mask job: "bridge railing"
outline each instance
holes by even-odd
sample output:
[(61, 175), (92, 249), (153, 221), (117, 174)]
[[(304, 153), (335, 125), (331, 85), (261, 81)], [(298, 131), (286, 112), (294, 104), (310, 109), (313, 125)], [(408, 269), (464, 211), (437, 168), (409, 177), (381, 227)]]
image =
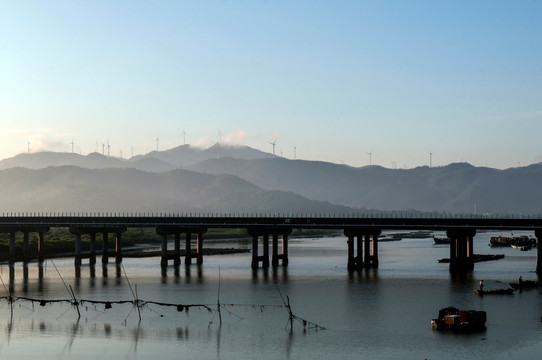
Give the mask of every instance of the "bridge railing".
[(339, 213), (305, 213), (301, 212), (269, 213), (247, 212), (232, 213), (230, 212), (2, 212), (2, 217), (7, 218), (34, 218), (38, 217), (57, 218), (89, 218), (94, 217), (109, 218), (113, 217), (132, 218), (136, 217), (139, 218), (316, 218), (351, 219), (355, 218), (366, 219), (398, 219), (402, 218), (407, 219), (517, 219), (529, 220), (542, 219), (542, 214), (533, 214), (529, 213), (515, 214), (504, 213), (496, 214), (452, 213), (436, 212), (427, 213), (409, 212), (389, 212)]

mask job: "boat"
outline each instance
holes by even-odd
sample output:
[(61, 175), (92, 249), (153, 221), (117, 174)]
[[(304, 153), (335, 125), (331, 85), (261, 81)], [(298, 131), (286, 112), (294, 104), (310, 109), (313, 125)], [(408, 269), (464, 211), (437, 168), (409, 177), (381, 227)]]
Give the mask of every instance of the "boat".
[(446, 244), (450, 244), (450, 238), (446, 237), (442, 237), (432, 236), (433, 239), (435, 244), (437, 245)]
[(490, 246), (495, 247), (515, 247), (519, 248), (528, 246), (533, 247), (537, 247), (537, 239), (526, 235), (520, 236), (513, 236), (509, 237), (497, 236), (490, 238)]
[(534, 288), (539, 287), (539, 283), (538, 281), (530, 280), (525, 280), (520, 283), (509, 283), (510, 287), (514, 289), (520, 289)]
[(452, 306), (448, 306), (439, 310), (438, 317), (439, 318), (431, 320), (432, 327), (437, 330), (450, 330), (456, 332), (480, 331), (486, 328), (485, 324), (487, 320), (486, 312), (477, 310), (460, 310)]
[(505, 289), (499, 289), (483, 290), (475, 289), (473, 290), (475, 294), (480, 296), (487, 295), (512, 295), (515, 289), (513, 288), (507, 288)]

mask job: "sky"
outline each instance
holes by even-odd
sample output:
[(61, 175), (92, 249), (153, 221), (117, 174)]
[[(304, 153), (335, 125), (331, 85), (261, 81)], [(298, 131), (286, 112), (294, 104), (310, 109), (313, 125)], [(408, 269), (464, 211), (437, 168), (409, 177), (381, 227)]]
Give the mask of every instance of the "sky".
[(183, 145), (207, 147), (217, 143), (249, 146), (272, 154), (274, 141), (276, 154), (290, 159), (321, 160), (354, 166), (379, 165), (391, 168), (410, 168), (427, 165), (438, 166), (464, 161), (476, 165), (502, 169), (542, 162), (542, 45), (542, 2), (525, 0), (427, 1), (212, 0), (204, 1), (54, 1), (0, 1), (0, 160), (28, 152), (51, 151), (87, 154), (95, 151), (113, 156), (124, 158)]

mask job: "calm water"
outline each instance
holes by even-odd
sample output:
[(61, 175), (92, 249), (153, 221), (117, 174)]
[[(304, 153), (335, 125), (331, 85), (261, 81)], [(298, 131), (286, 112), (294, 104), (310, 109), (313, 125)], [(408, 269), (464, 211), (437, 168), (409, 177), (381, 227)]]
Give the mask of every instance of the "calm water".
[[(108, 310), (101, 304), (82, 303), (80, 321), (76, 309), (64, 302), (43, 306), (20, 300), (13, 305), (13, 318), (6, 299), (0, 300), (0, 356), (33, 359), (40, 357), (55, 359), (95, 359), (107, 357), (118, 359), (255, 359), (355, 358), (378, 359), (450, 359), (455, 358), (510, 359), (539, 359), (542, 348), (542, 291), (535, 289), (508, 296), (475, 296), (472, 291), (483, 278), (486, 289), (506, 287), (522, 274), (524, 280), (535, 279), (536, 252), (492, 248), (488, 246), (491, 233), (479, 233), (475, 239), (475, 254), (505, 253), (506, 257), (501, 260), (475, 264), (475, 270), (468, 276), (454, 278), (448, 273), (448, 265), (436, 261), (449, 255), (448, 246), (434, 246), (431, 239), (407, 239), (397, 242), (383, 242), (379, 244), (380, 269), (349, 274), (346, 270), (346, 241), (345, 237), (290, 240), (290, 266), (275, 270), (250, 270), (250, 254), (205, 257), (203, 266), (182, 267), (176, 272), (171, 266), (165, 274), (161, 271), (158, 258), (125, 259), (122, 268), (109, 264), (105, 275), (101, 265), (92, 270), (87, 264), (82, 266), (78, 278), (71, 259), (48, 260), (39, 270), (37, 263), (30, 263), (26, 269), (19, 263), (12, 270), (14, 296), (49, 299), (68, 299), (67, 287), (71, 286), (77, 298), (102, 301), (132, 300), (136, 289), (139, 299), (176, 304), (206, 304), (214, 311), (219, 300), (222, 305), (222, 326), (216, 312), (200, 307), (191, 307), (189, 312), (178, 312), (177, 308), (149, 304), (141, 309), (141, 320), (131, 304), (115, 304)], [(455, 335), (433, 331), (429, 320), (437, 315), (438, 309), (448, 305), (469, 309), (485, 310), (488, 316), (487, 331), (475, 334)], [(293, 331), (289, 332), (287, 312), (280, 295), (288, 296), (295, 315), (326, 328), (325, 330), (303, 329), (302, 323), (294, 323)], [(2, 265), (0, 270), (5, 296), (10, 279), (10, 267)]]

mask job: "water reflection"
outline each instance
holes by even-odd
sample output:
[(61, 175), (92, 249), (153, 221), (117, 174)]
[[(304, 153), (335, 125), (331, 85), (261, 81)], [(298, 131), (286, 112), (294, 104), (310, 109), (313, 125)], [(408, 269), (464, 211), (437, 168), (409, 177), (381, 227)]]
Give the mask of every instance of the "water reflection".
[[(193, 274), (193, 269), (195, 269), (195, 274), (196, 284), (204, 284), (203, 268), (201, 264), (196, 264), (192, 265), (184, 265), (184, 279), (186, 284), (192, 284), (194, 279)], [(181, 283), (181, 265), (173, 265), (173, 283), (177, 284)], [(161, 266), (161, 284), (167, 284), (169, 279), (168, 274), (171, 268), (167, 266)]]
[(353, 271), (348, 271), (348, 279), (350, 284), (357, 283), (364, 283), (368, 281), (375, 282), (377, 282), (379, 278), (378, 274), (379, 274), (377, 269), (371, 269), (360, 269)]
[(265, 284), (272, 283), (287, 283), (289, 278), (288, 275), (288, 268), (283, 266), (277, 266), (279, 267), (264, 268), (252, 269), (252, 282), (255, 284), (262, 282)]

